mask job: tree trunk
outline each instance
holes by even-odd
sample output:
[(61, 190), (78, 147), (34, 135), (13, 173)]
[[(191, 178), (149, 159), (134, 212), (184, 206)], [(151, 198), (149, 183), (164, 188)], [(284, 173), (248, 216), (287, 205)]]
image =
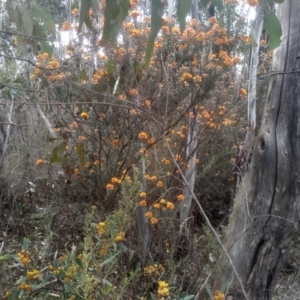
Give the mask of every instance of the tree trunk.
[[(300, 0), (285, 0), (283, 4), (278, 5), (278, 17), (281, 23), (283, 33), (281, 46), (274, 51), (273, 62), (273, 73), (271, 77), (268, 95), (264, 110), (261, 127), (254, 147), (252, 161), (240, 187), (229, 223), (225, 238), (225, 246), (251, 300), (259, 299), (271, 299), (282, 263), (287, 255), (300, 213), (300, 201), (299, 197), (300, 179), (300, 62), (300, 17)], [(220, 259), (218, 273), (214, 282), (214, 289), (220, 289), (224, 283), (233, 281), (229, 290), (229, 294), (233, 295), (233, 299), (244, 299), (233, 275), (232, 268), (223, 254)]]

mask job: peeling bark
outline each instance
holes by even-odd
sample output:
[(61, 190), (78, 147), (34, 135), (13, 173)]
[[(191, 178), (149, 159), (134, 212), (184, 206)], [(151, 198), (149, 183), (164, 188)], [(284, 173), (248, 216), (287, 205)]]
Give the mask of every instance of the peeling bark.
[[(293, 234), (299, 221), (300, 203), (299, 195), (300, 181), (299, 175), (300, 171), (300, 118), (300, 65), (299, 61), (300, 47), (300, 17), (300, 0), (285, 0), (284, 4), (278, 5), (278, 17), (281, 23), (283, 32), (282, 43), (280, 47), (274, 51), (273, 64), (273, 73), (270, 82), (268, 95), (264, 110), (260, 131), (254, 148), (252, 161), (239, 190), (230, 220), (225, 239), (225, 246), (243, 282), (250, 299), (271, 299), (282, 263), (288, 253)], [(226, 282), (230, 281), (233, 275), (230, 265), (224, 255), (220, 259), (220, 267), (214, 283), (214, 288), (218, 289)], [(230, 294), (236, 299), (244, 299), (237, 284), (233, 283), (230, 289)]]

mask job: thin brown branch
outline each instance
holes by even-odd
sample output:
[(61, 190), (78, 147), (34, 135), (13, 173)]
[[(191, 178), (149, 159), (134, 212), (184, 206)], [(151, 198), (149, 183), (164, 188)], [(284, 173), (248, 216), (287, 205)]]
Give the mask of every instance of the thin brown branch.
[(49, 41), (48, 39), (34, 36), (23, 34), (15, 32), (8, 31), (2, 30), (0, 30), (0, 33), (3, 33), (11, 35), (17, 35), (22, 36), (33, 39), (43, 40), (45, 41)]

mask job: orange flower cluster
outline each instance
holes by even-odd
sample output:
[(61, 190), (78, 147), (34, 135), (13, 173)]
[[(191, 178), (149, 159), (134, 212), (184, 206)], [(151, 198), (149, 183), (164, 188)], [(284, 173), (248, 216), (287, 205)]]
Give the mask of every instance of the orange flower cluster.
[(67, 21), (65, 21), (62, 26), (62, 31), (69, 31), (71, 28), (71, 26), (69, 22)]
[(98, 83), (103, 76), (107, 75), (107, 71), (103, 69), (100, 69), (96, 71), (93, 76), (93, 83), (96, 84)]
[(79, 16), (79, 12), (78, 8), (74, 8), (71, 13), (73, 14), (71, 15), (78, 16)]
[(228, 67), (230, 67), (240, 62), (240, 59), (237, 57), (231, 58), (227, 52), (221, 50), (219, 53), (219, 59), (220, 57), (223, 61), (223, 64)]
[(251, 5), (249, 6), (254, 6), (254, 7), (258, 6), (259, 2), (258, 4), (258, 0), (245, 0), (245, 3)]
[[(39, 54), (37, 57), (38, 62), (37, 63), (37, 67), (34, 68), (33, 74), (29, 77), (33, 80), (37, 78), (38, 76), (42, 76), (50, 81), (61, 80), (65, 77), (65, 74), (59, 70), (56, 70), (60, 68), (60, 64), (53, 56), (50, 60), (48, 53), (42, 53), (44, 54)], [(54, 74), (48, 75), (50, 70), (54, 70)], [(47, 69), (47, 73), (43, 72), (43, 68)]]

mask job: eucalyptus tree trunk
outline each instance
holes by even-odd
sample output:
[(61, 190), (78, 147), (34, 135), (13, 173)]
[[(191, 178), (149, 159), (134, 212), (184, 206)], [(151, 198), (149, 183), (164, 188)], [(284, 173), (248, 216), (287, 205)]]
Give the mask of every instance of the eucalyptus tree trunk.
[[(226, 233), (224, 245), (244, 285), (249, 299), (271, 299), (282, 263), (286, 257), (292, 241), (292, 236), (300, 217), (300, 198), (299, 194), (300, 184), (300, 64), (299, 56), (300, 52), (300, 37), (299, 33), (300, 23), (300, 0), (285, 0), (283, 4), (278, 5), (277, 14), (283, 30), (282, 45), (274, 51), (271, 79), (267, 99), (265, 104), (261, 127), (254, 147), (252, 161), (240, 187)], [(232, 280), (229, 290), (229, 294), (233, 295), (233, 299), (244, 299), (230, 265), (223, 253), (218, 264), (219, 268), (213, 285), (215, 289), (220, 289), (223, 284)]]
[(265, 4), (265, 0), (260, 0), (258, 5), (256, 9), (256, 16), (253, 22), (253, 39), (251, 48), (251, 52), (249, 70), (248, 98), (248, 125), (245, 139), (243, 147), (240, 154), (242, 160), (243, 158), (245, 163), (249, 162), (248, 161), (253, 144), (256, 126), (256, 108), (257, 86), (257, 69), (259, 56), (259, 52), (260, 42), (264, 20)]

